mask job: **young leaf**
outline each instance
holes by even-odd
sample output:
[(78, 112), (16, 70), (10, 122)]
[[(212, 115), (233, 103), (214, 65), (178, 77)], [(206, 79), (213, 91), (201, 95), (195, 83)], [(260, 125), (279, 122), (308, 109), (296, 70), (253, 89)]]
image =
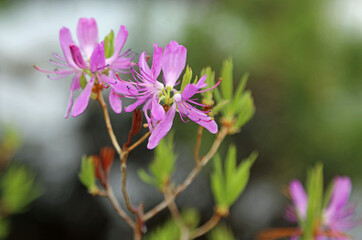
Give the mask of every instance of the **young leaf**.
[(225, 225), (223, 224), (221, 224), (214, 229), (208, 234), (208, 239), (211, 240), (235, 240), (235, 238), (233, 234), (232, 230)]
[(79, 174), (79, 178), (82, 183), (87, 187), (89, 192), (91, 193), (95, 191), (97, 189), (95, 179), (95, 170), (94, 163), (92, 157), (88, 157), (84, 156), (82, 159), (81, 166), (81, 171)]
[[(210, 88), (214, 86), (215, 84), (215, 73), (216, 72), (212, 71), (211, 67), (207, 67), (207, 68), (202, 69), (200, 76), (204, 76), (205, 75), (207, 76), (205, 82), (207, 85), (206, 89), (207, 88)], [(203, 97), (203, 103), (207, 105), (213, 105), (214, 101), (213, 100), (213, 90), (211, 90), (201, 93), (201, 94)]]
[(40, 188), (36, 183), (34, 174), (24, 166), (11, 165), (7, 170), (2, 177), (0, 182), (2, 191), (1, 202), (8, 213), (18, 213), (23, 212), (28, 205), (42, 194)]
[(232, 98), (233, 88), (233, 65), (232, 60), (233, 59), (229, 58), (225, 60), (224, 59), (221, 70), (221, 76), (222, 80), (221, 89), (224, 99), (230, 99)]
[(192, 70), (187, 64), (186, 69), (186, 70), (183, 76), (181, 87), (181, 92), (183, 91), (186, 86), (186, 85), (190, 83), (192, 78)]
[(112, 56), (114, 51), (114, 33), (112, 29), (111, 32), (105, 37), (104, 42), (104, 49), (105, 57), (108, 58)]

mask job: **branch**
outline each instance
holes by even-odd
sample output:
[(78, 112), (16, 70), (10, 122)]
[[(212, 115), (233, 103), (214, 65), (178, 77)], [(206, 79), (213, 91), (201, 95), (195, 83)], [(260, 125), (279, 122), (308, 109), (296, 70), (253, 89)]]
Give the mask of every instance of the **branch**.
[(213, 216), (204, 224), (198, 228), (196, 229), (190, 234), (189, 239), (194, 239), (198, 237), (203, 235), (208, 232), (212, 229), (217, 225), (221, 218), (221, 216), (215, 212), (214, 212)]
[(108, 186), (106, 190), (106, 196), (109, 200), (114, 208), (118, 215), (124, 219), (134, 230), (136, 226), (136, 224), (135, 223), (121, 207), (119, 204), (119, 203), (115, 197), (111, 186)]
[(102, 93), (103, 92), (98, 92), (98, 96), (97, 100), (98, 100), (101, 106), (103, 111), (106, 124), (109, 135), (113, 145), (116, 150), (116, 152), (120, 155), (122, 154), (122, 150), (113, 131), (113, 130), (106, 104), (103, 98)]
[(194, 179), (198, 174), (201, 170), (215, 154), (219, 147), (221, 143), (228, 133), (228, 128), (224, 126), (218, 134), (213, 144), (209, 150), (209, 151), (205, 156), (201, 158), (200, 163), (200, 164), (195, 166), (194, 168), (189, 174), (182, 184), (180, 184), (169, 198), (164, 200), (146, 213), (143, 217), (143, 220), (146, 221), (168, 206), (171, 201), (174, 201), (175, 198), (191, 184)]
[(122, 180), (122, 185), (121, 187), (125, 202), (126, 206), (129, 211), (137, 216), (138, 213), (137, 212), (133, 207), (131, 203), (130, 198), (127, 192), (126, 186), (127, 178), (127, 160), (128, 154), (126, 153), (127, 154), (123, 154), (123, 156), (121, 160), (121, 164)]
[[(147, 139), (147, 138), (151, 133), (152, 132), (148, 132), (145, 134), (138, 140), (128, 148), (126, 148), (125, 152), (128, 153), (135, 149), (137, 147), (144, 141)], [(125, 154), (124, 152), (123, 154)]]
[(203, 127), (200, 125), (198, 129), (197, 137), (195, 147), (194, 154), (195, 164), (198, 165), (200, 161), (199, 154), (199, 153), (201, 142), (203, 130)]

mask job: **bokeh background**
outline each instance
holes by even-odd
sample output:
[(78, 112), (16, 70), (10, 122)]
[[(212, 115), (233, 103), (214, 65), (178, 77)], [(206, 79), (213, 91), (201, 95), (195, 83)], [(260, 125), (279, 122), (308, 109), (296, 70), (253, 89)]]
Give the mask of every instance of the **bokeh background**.
[[(324, 163), (325, 181), (329, 181), (336, 175), (350, 175), (354, 185), (352, 201), (362, 205), (362, 14), (362, 0), (314, 0), (294, 1), (286, 0), (140, 1), (70, 1), (60, 0), (36, 1), (0, 0), (0, 129), (10, 125), (18, 130), (22, 143), (14, 158), (14, 162), (25, 164), (36, 173), (36, 179), (42, 185), (43, 195), (33, 203), (27, 212), (11, 216), (11, 232), (8, 239), (131, 239), (131, 231), (113, 211), (108, 201), (89, 195), (78, 179), (81, 155), (97, 154), (101, 146), (110, 145), (99, 105), (92, 101), (85, 113), (76, 118), (63, 119), (68, 99), (70, 79), (50, 80), (43, 74), (32, 69), (34, 64), (46, 69), (54, 68), (48, 61), (52, 52), (61, 53), (58, 37), (59, 29), (64, 25), (71, 30), (75, 39), (77, 21), (81, 17), (94, 17), (98, 24), (99, 36), (103, 37), (112, 29), (117, 30), (121, 24), (128, 28), (129, 36), (125, 46), (138, 53), (145, 50), (152, 54), (154, 42), (164, 46), (173, 39), (188, 48), (188, 63), (197, 74), (203, 66), (211, 66), (219, 76), (222, 61), (230, 55), (234, 61), (234, 78), (237, 82), (246, 71), (250, 74), (247, 88), (253, 92), (257, 112), (240, 134), (230, 137), (221, 150), (225, 150), (228, 143), (236, 142), (239, 161), (255, 149), (260, 154), (252, 170), (251, 180), (244, 194), (232, 208), (230, 217), (223, 221), (231, 227), (237, 239), (253, 239), (260, 230), (271, 227), (290, 226), (282, 216), (288, 201), (282, 191), (292, 178), (305, 179), (306, 170), (317, 162)], [(163, 197), (141, 181), (136, 174), (137, 168), (145, 168), (152, 159), (152, 153), (143, 145), (129, 157), (129, 172), (128, 189), (134, 203), (144, 202), (146, 209), (155, 205)], [(212, 215), (213, 202), (209, 187), (210, 166), (204, 170), (191, 187), (181, 194), (177, 202), (181, 207), (195, 207), (200, 211), (204, 222)], [(193, 166), (192, 151), (197, 126), (190, 122), (186, 126), (179, 119), (175, 123), (176, 148), (179, 154), (174, 180), (179, 183)], [(111, 115), (119, 141), (124, 142), (131, 123), (130, 114)], [(116, 161), (113, 167), (111, 179), (121, 200), (119, 165)], [(149, 232), (166, 220), (169, 215), (167, 209), (148, 223)], [(362, 235), (361, 228), (350, 232), (358, 240)]]

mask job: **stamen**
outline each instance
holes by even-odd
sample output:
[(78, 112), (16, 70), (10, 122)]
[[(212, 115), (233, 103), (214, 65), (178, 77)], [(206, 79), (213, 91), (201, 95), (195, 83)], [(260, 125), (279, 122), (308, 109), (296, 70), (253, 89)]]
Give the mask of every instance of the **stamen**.
[(223, 78), (219, 78), (218, 82), (212, 87), (210, 88), (198, 91), (195, 93), (200, 93), (204, 92), (209, 91), (215, 88), (221, 83), (222, 79)]

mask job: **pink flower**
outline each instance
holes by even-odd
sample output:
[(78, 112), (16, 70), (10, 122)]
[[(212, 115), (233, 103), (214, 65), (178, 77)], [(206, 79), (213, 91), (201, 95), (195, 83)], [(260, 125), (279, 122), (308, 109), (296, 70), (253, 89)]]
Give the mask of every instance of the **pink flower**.
[[(51, 79), (59, 79), (70, 75), (74, 75), (70, 88), (70, 96), (68, 106), (65, 117), (68, 118), (71, 108), (73, 117), (82, 113), (87, 107), (94, 84), (99, 84), (108, 87), (107, 85), (111, 86), (109, 98), (112, 109), (117, 113), (122, 112), (122, 103), (117, 94), (124, 94), (127, 87), (125, 83), (115, 78), (115, 72), (128, 73), (125, 71), (130, 69), (132, 64), (131, 60), (134, 56), (131, 51), (127, 51), (123, 54), (120, 54), (128, 35), (126, 27), (121, 26), (114, 40), (114, 52), (109, 58), (105, 59), (103, 43), (98, 43), (98, 31), (96, 21), (92, 18), (80, 18), (77, 27), (77, 34), (79, 46), (74, 43), (69, 29), (65, 27), (61, 28), (59, 36), (61, 46), (64, 56), (57, 54), (52, 54), (58, 61), (50, 60), (57, 68), (53, 71), (48, 71), (35, 67), (38, 71), (57, 75), (54, 77), (47, 75)], [(73, 96), (75, 91), (80, 89), (80, 79), (82, 76), (90, 78), (82, 92), (78, 97), (73, 104)]]
[[(181, 118), (185, 123), (184, 117), (186, 117), (204, 127), (212, 133), (217, 133), (218, 129), (214, 120), (203, 111), (199, 110), (190, 104), (198, 105), (204, 107), (206, 106), (196, 102), (191, 97), (198, 93), (210, 90), (210, 89), (200, 91), (200, 89), (206, 87), (207, 84), (205, 83), (206, 75), (201, 78), (196, 84), (187, 84), (182, 93), (174, 88), (178, 84), (178, 80), (185, 67), (186, 61), (187, 49), (183, 46), (172, 40), (165, 48), (163, 53), (162, 48), (154, 44), (154, 49), (152, 65), (150, 69), (146, 60), (146, 52), (141, 53), (138, 65), (141, 73), (133, 71), (135, 82), (132, 83), (138, 90), (137, 94), (133, 94), (129, 97), (136, 99), (134, 103), (125, 108), (125, 111), (132, 111), (143, 103), (143, 110), (149, 126), (151, 133), (147, 147), (151, 149), (157, 146), (160, 141), (171, 129), (176, 111), (178, 111)], [(163, 75), (163, 83), (156, 81), (162, 69)]]
[[(327, 233), (336, 237), (332, 239), (349, 239), (343, 232), (355, 227), (362, 222), (354, 220), (355, 210), (355, 206), (348, 203), (349, 196), (351, 192), (352, 186), (350, 179), (347, 177), (336, 177), (334, 180), (332, 195), (328, 205), (322, 212), (322, 220), (317, 239), (320, 240), (325, 240), (329, 239), (324, 233), (329, 232)], [(289, 185), (289, 189), (294, 207), (294, 209), (288, 208), (287, 211), (287, 219), (291, 221), (295, 222), (298, 216), (303, 221), (305, 221), (308, 207), (308, 197), (301, 183), (297, 180), (293, 180)], [(298, 239), (297, 237), (292, 239)]]

